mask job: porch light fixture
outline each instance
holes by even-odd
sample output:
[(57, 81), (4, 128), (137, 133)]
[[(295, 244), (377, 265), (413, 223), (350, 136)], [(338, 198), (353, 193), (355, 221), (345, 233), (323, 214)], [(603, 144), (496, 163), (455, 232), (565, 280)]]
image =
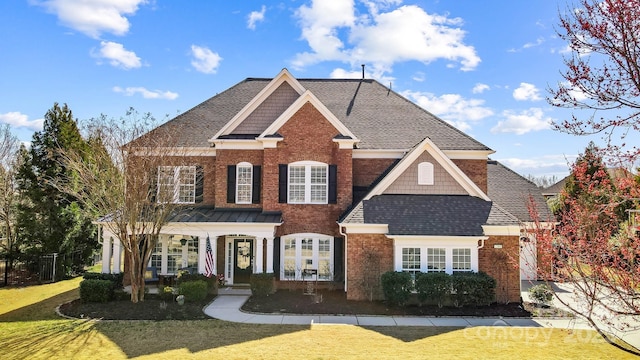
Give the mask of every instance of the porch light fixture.
[(186, 245), (187, 241), (187, 239), (183, 237), (183, 238), (180, 239), (180, 242), (182, 246)]

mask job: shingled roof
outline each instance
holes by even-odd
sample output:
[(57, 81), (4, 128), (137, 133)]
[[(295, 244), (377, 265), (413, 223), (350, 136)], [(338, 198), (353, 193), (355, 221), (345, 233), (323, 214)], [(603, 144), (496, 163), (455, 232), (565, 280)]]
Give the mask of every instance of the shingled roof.
[(540, 215), (540, 220), (545, 221), (552, 218), (547, 204), (542, 194), (543, 190), (532, 182), (496, 161), (489, 160), (487, 166), (487, 174), (488, 188), (487, 195), (502, 208), (517, 218), (519, 221), (526, 222), (533, 220), (529, 213), (528, 205), (530, 196), (534, 200), (538, 211)]
[(486, 224), (492, 208), (492, 203), (474, 196), (458, 195), (378, 195), (362, 202), (360, 218), (353, 217), (349, 220), (356, 222), (360, 220), (369, 224), (389, 224), (389, 234), (395, 235), (456, 236), (483, 236), (482, 225)]
[[(365, 149), (409, 149), (427, 136), (442, 150), (492, 151), (489, 148), (413, 103), (375, 80), (363, 79), (297, 79), (306, 90), (310, 91), (359, 139), (358, 148)], [(273, 79), (255, 78), (247, 78), (223, 92), (207, 100), (160, 126), (164, 130), (168, 130), (177, 136), (177, 145), (185, 147), (210, 147), (209, 140), (267, 85)]]

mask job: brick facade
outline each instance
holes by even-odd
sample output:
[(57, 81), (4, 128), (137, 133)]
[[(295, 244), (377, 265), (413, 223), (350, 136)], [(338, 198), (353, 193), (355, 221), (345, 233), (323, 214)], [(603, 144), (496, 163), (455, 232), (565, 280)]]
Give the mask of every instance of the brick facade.
[(521, 302), (519, 259), (519, 236), (492, 236), (484, 242), (484, 247), (478, 250), (479, 270), (484, 272), (493, 277), (497, 281), (496, 292), (497, 301), (501, 303), (514, 302)]
[(394, 269), (393, 258), (393, 240), (381, 234), (352, 234), (348, 236), (346, 251), (347, 274), (348, 284), (347, 299), (352, 300), (379, 300), (383, 299), (383, 295), (380, 281), (380, 277), (383, 273)]
[(458, 167), (486, 194), (488, 189), (487, 176), (488, 176), (487, 169), (487, 160), (468, 160), (452, 159), (453, 163)]

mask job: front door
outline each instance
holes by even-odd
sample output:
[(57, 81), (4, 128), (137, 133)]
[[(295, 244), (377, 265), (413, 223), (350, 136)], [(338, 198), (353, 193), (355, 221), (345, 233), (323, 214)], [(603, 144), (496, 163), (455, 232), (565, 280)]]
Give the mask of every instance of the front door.
[(253, 266), (252, 262), (253, 256), (253, 241), (250, 239), (234, 239), (234, 267), (233, 280), (234, 284), (248, 284), (250, 281), (250, 277), (252, 273)]

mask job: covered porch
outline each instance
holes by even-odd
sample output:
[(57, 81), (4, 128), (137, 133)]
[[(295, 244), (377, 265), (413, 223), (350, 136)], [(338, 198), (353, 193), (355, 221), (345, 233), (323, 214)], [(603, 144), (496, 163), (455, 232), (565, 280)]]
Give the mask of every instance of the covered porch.
[[(282, 222), (280, 213), (265, 213), (258, 209), (215, 209), (211, 207), (198, 207), (179, 210), (162, 229), (151, 255), (148, 267), (159, 280), (171, 282), (181, 272), (204, 274), (210, 272), (216, 276), (221, 275), (227, 284), (248, 284), (251, 273), (272, 273), (274, 269), (274, 236), (276, 229)], [(102, 273), (116, 273), (125, 272), (125, 284), (127, 266), (124, 255), (124, 249), (118, 238), (109, 229), (108, 224), (101, 224), (102, 253)]]

